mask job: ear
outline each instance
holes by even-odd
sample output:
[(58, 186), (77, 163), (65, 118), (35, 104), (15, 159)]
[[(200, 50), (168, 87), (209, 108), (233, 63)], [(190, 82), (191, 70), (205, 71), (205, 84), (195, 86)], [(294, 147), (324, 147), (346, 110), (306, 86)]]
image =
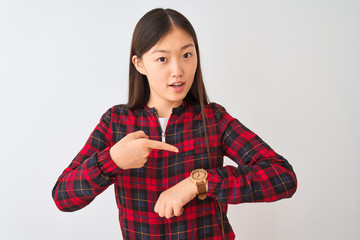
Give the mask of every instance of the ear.
[(132, 58), (132, 62), (137, 70), (139, 72), (144, 75), (146, 75), (146, 69), (144, 67), (142, 60), (137, 57), (137, 55), (133, 55)]

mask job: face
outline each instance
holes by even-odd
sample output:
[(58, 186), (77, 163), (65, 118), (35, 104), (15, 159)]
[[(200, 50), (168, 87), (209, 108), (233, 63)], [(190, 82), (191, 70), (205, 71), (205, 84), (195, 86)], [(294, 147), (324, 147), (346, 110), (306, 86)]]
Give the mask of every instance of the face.
[(175, 27), (172, 31), (164, 37), (148, 51), (144, 53), (141, 59), (137, 58), (137, 56), (133, 56), (132, 61), (137, 69), (141, 74), (146, 75), (149, 83), (150, 91), (150, 97), (147, 104), (149, 107), (158, 106), (176, 107), (180, 105), (187, 94), (192, 85), (197, 65), (197, 55), (194, 42), (190, 35), (180, 28)]

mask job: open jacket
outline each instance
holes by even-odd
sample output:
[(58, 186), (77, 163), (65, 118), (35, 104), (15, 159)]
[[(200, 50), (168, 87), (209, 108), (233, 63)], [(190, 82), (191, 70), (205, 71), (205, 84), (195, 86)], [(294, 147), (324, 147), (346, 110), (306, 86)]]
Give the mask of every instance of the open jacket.
[[(104, 113), (84, 146), (60, 176), (52, 192), (54, 200), (58, 208), (63, 211), (75, 211), (87, 205), (99, 194), (114, 183), (116, 200), (119, 211), (119, 219), (124, 239), (222, 239), (222, 227), (217, 199), (222, 203), (223, 225), (226, 238), (233, 240), (235, 236), (226, 216), (227, 204), (237, 204), (247, 202), (269, 202), (291, 197), (296, 190), (297, 184), (296, 176), (289, 162), (278, 154), (257, 135), (227, 113), (221, 105), (214, 103), (205, 105), (206, 114), (208, 119), (208, 130), (211, 159), (208, 157), (200, 105), (190, 105), (185, 99), (180, 106), (173, 109), (164, 134), (166, 142), (179, 148), (178, 153), (161, 150), (152, 150), (144, 167), (136, 169), (124, 170), (117, 167), (110, 157), (109, 150), (112, 146), (128, 134), (142, 129), (151, 139), (162, 141), (162, 131), (154, 108), (144, 107), (132, 111), (122, 104), (113, 106)], [(160, 217), (154, 211), (154, 206), (161, 193), (189, 176), (192, 170), (203, 167), (208, 173), (208, 191), (206, 200), (195, 198), (185, 205), (182, 215), (168, 219)], [(238, 166), (223, 166), (223, 155), (236, 162)], [(209, 161), (212, 161), (212, 169), (209, 169)]]

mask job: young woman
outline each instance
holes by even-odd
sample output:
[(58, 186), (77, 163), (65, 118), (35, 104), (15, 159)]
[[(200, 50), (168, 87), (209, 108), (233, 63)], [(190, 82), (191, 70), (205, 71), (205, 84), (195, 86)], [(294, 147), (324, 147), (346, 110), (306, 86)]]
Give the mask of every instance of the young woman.
[[(121, 228), (124, 239), (234, 239), (235, 236), (226, 216), (228, 204), (237, 204), (247, 202), (268, 202), (291, 197), (296, 190), (297, 184), (295, 173), (288, 161), (274, 151), (257, 135), (227, 113), (224, 107), (216, 103), (209, 103), (202, 77), (198, 41), (193, 27), (183, 15), (171, 9), (154, 9), (143, 16), (136, 26), (133, 34), (130, 57), (129, 82), (129, 103), (116, 105), (108, 109), (103, 115), (84, 146), (60, 176), (53, 190), (53, 198), (58, 208), (63, 211), (74, 211), (82, 208), (88, 204), (99, 194), (114, 183)], [(223, 166), (223, 156), (227, 156), (237, 163), (239, 167)]]

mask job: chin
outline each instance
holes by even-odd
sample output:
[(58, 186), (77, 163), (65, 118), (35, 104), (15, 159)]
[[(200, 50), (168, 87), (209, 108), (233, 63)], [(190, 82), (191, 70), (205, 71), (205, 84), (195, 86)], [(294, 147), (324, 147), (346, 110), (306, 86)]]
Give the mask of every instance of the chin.
[(175, 103), (182, 102), (183, 101), (185, 97), (180, 97), (182, 98), (177, 98), (169, 99), (169, 101)]

